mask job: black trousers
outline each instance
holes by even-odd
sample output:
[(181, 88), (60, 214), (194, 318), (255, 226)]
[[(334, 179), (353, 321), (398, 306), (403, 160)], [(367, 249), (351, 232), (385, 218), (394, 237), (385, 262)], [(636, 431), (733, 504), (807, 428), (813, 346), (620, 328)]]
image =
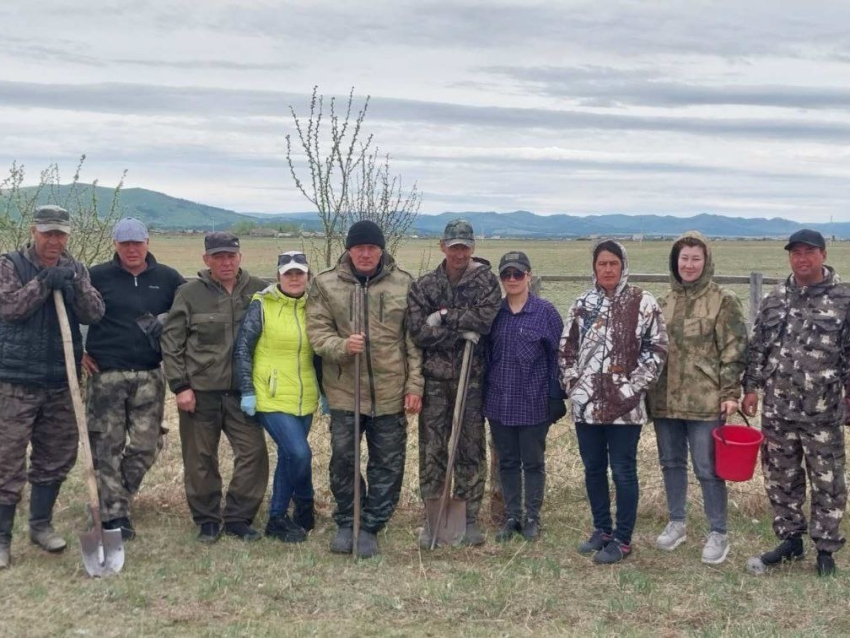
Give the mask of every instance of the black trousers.
[(524, 492), (525, 502), (525, 517), (539, 521), (545, 486), (545, 456), (546, 438), (550, 427), (549, 423), (525, 426), (506, 426), (495, 420), (490, 420), (491, 433), (499, 458), (499, 470), (505, 505), (506, 517), (522, 521), (522, 498)]

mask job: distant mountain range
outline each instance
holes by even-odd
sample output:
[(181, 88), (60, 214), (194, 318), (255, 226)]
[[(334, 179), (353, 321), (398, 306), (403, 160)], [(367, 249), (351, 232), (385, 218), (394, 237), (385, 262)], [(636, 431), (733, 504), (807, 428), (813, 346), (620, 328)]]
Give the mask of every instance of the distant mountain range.
[[(490, 237), (565, 238), (614, 235), (675, 236), (689, 230), (697, 230), (711, 237), (786, 237), (796, 230), (806, 227), (818, 230), (828, 237), (850, 239), (850, 222), (804, 224), (781, 218), (741, 218), (707, 214), (686, 217), (612, 214), (581, 217), (563, 214), (542, 216), (526, 211), (507, 213), (485, 212), (446, 212), (435, 215), (420, 215), (414, 226), (414, 233), (425, 236), (439, 235), (449, 220), (461, 217), (471, 221), (477, 233)], [(138, 217), (155, 229), (167, 231), (188, 230), (223, 230), (231, 228), (239, 222), (249, 220), (265, 225), (280, 223), (302, 225), (304, 230), (316, 231), (321, 228), (316, 212), (271, 214), (245, 213), (200, 204), (143, 188), (128, 188), (121, 191), (119, 202), (124, 215)], [(113, 189), (95, 186), (100, 215), (106, 214), (112, 201)], [(67, 192), (68, 186), (60, 186), (56, 191), (61, 202)]]

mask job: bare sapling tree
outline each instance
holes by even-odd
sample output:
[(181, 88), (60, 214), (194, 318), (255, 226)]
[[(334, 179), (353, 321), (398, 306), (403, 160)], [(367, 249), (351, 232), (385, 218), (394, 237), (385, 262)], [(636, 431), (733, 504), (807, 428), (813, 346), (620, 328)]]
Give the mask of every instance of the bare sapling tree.
[[(330, 127), (324, 125), (324, 99), (315, 85), (312, 93), (309, 118), (305, 127), (291, 105), (290, 109), (297, 135), (297, 143), (304, 158), (295, 155), (293, 136), (286, 134), (286, 159), (296, 187), (316, 208), (324, 235), (323, 242), (315, 248), (327, 268), (331, 266), (341, 245), (340, 240), (346, 228), (347, 204), (355, 170), (363, 162), (372, 140), (371, 134), (361, 141), (361, 127), (367, 111), (370, 97), (366, 96), (362, 107), (352, 116), (354, 105), (354, 87), (350, 91), (343, 115), (339, 115), (335, 98), (331, 98), (329, 104)], [(303, 159), (309, 176), (302, 180), (296, 167)]]
[(350, 190), (346, 215), (346, 226), (363, 219), (374, 221), (384, 232), (387, 250), (390, 254), (394, 254), (417, 218), (421, 205), (421, 194), (415, 182), (409, 191), (405, 191), (401, 175), (390, 176), (389, 154), (381, 155), (377, 146), (372, 153), (364, 154), (354, 178), (354, 188)]
[(108, 207), (99, 206), (97, 194), (97, 179), (90, 184), (80, 183), (80, 175), (86, 156), (82, 155), (77, 165), (73, 178), (68, 185), (62, 185), (59, 167), (55, 162), (40, 172), (38, 184), (25, 187), (25, 167), (13, 161), (7, 177), (0, 182), (0, 252), (6, 252), (24, 246), (30, 237), (34, 211), (41, 205), (56, 204), (69, 211), (72, 229), (68, 247), (69, 252), (85, 264), (93, 264), (108, 257), (112, 249), (111, 228), (120, 215), (119, 198), (126, 172), (123, 172), (117, 186), (113, 189), (111, 201)]

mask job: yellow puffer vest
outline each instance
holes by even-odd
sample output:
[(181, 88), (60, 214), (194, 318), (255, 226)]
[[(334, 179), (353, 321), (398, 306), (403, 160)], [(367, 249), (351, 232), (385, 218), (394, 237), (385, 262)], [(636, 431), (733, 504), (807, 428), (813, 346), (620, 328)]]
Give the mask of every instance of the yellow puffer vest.
[(262, 304), (262, 330), (254, 352), (253, 371), (253, 382), (257, 398), (257, 412), (282, 412), (299, 416), (313, 414), (317, 408), (319, 395), (313, 360), (314, 352), (308, 340), (306, 330), (306, 295), (296, 299), (285, 296), (276, 285), (254, 295), (253, 299), (259, 299)]

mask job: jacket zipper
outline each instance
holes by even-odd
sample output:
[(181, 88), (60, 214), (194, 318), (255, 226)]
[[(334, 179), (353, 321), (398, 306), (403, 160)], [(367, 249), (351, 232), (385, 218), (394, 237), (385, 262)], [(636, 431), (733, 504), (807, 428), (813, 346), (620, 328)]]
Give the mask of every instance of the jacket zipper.
[(304, 389), (302, 376), (301, 363), (302, 339), (302, 333), (298, 316), (298, 305), (296, 300), (293, 304), (295, 322), (298, 332), (297, 366), (297, 370), (299, 385), (299, 393), (298, 416), (302, 416), (303, 402), (303, 395)]

